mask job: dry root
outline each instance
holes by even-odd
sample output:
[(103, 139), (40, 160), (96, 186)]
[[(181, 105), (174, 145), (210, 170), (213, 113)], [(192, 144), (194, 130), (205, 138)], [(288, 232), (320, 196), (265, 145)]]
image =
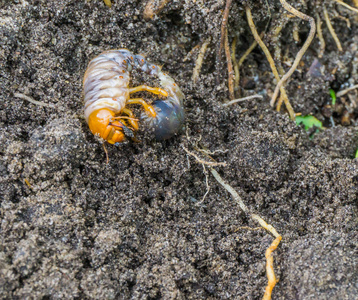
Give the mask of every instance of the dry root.
[(322, 22), (319, 15), (317, 13), (316, 17), (317, 27), (317, 35), (320, 42), (320, 49), (319, 58), (322, 58), (325, 50), (325, 40), (323, 36), (322, 29)]
[(348, 88), (340, 91), (335, 94), (337, 95), (335, 96), (340, 97), (353, 90), (358, 89), (358, 85), (354, 85), (354, 86)]
[[(333, 0), (335, 1), (339, 4), (357, 13), (358, 13), (358, 9), (357, 9), (353, 7), (352, 7), (344, 2), (340, 0)], [(353, 0), (354, 3), (357, 8), (358, 6), (358, 0)]]
[(204, 57), (205, 54), (211, 39), (210, 38), (210, 37), (206, 39), (200, 49), (197, 60), (196, 59), (195, 67), (193, 71), (192, 79), (194, 83), (196, 83), (199, 77)]
[(271, 299), (272, 291), (277, 282), (274, 272), (273, 265), (273, 257), (272, 253), (277, 247), (282, 239), (282, 237), (278, 236), (272, 243), (270, 247), (267, 249), (265, 254), (266, 260), (266, 271), (268, 279), (268, 285), (266, 286), (265, 293), (263, 299), (264, 300), (269, 300)]
[(188, 154), (192, 156), (200, 163), (204, 165), (211, 166), (226, 166), (226, 163), (222, 162), (211, 162), (205, 161), (201, 159), (194, 153), (190, 151), (184, 146), (182, 145), (183, 150)]
[[(274, 227), (268, 224), (259, 216), (255, 214), (250, 214), (251, 218), (256, 221), (265, 229), (271, 233), (276, 238), (269, 247), (266, 251), (265, 255), (266, 259), (266, 270), (268, 279), (268, 283), (266, 287), (264, 297), (263, 295), (263, 300), (271, 300), (272, 291), (277, 282), (274, 271), (273, 266), (273, 258), (272, 253), (277, 247), (282, 239), (282, 236), (278, 234)], [(210, 168), (210, 170), (216, 180), (229, 192), (240, 207), (244, 212), (249, 214), (249, 210), (243, 202), (241, 198), (235, 190), (231, 186), (224, 182), (220, 175), (219, 175), (214, 168)]]
[(283, 76), (279, 82), (278, 82), (271, 100), (271, 106), (274, 106), (277, 97), (281, 87), (288, 79), (293, 73), (296, 69), (299, 63), (312, 41), (315, 35), (316, 27), (314, 18), (313, 18), (298, 11), (290, 5), (284, 0), (280, 0), (281, 3), (284, 8), (288, 11), (301, 19), (308, 21), (310, 24), (310, 31), (306, 41), (301, 49), (297, 54), (292, 66), (287, 73)]
[(106, 163), (109, 164), (109, 157), (107, 148), (105, 142), (101, 145), (103, 145), (103, 148), (105, 152), (106, 156)]
[(225, 42), (224, 44), (226, 57), (227, 61), (228, 75), (228, 83), (229, 93), (229, 97), (232, 101), (234, 98), (234, 73), (233, 68), (230, 51), (228, 37), (228, 32), (226, 28), (225, 35)]
[(294, 22), (293, 29), (293, 39), (296, 40), (294, 41), (298, 43), (300, 41), (299, 34), (299, 24), (298, 22)]
[(339, 40), (338, 36), (336, 34), (334, 29), (332, 25), (329, 17), (328, 12), (325, 6), (323, 7), (323, 11), (326, 23), (329, 30), (336, 44), (339, 51), (343, 51), (343, 49)]
[(220, 66), (221, 59), (221, 55), (224, 44), (225, 34), (227, 26), (229, 14), (232, 1), (233, 0), (227, 0), (226, 3), (221, 26), (221, 34), (219, 48), (218, 52), (218, 56), (217, 58)]
[[(263, 51), (264, 52), (269, 63), (272, 71), (275, 77), (278, 82), (280, 81), (280, 77), (277, 70), (273, 59), (268, 49), (260, 37), (256, 29), (256, 27), (254, 23), (252, 17), (251, 10), (247, 5), (246, 8), (246, 14), (251, 31), (255, 39), (260, 46)], [(295, 114), (291, 105), (288, 99), (287, 95), (283, 86), (280, 86), (281, 95), (291, 118), (293, 121), (295, 118)]]
[(237, 39), (236, 36), (233, 40), (231, 47), (231, 57), (233, 64), (235, 77), (234, 75), (234, 92), (237, 91), (238, 91), (239, 87), (240, 74), (239, 73), (239, 67), (236, 58), (236, 47)]
[(273, 55), (275, 60), (280, 61), (281, 61), (281, 44), (280, 40), (281, 32), (286, 25), (288, 21), (290, 16), (287, 15), (287, 14), (283, 14), (274, 22), (271, 35), (271, 44), (273, 45), (274, 53)]
[(228, 106), (236, 103), (243, 102), (248, 100), (257, 99), (263, 99), (263, 97), (264, 96), (256, 94), (258, 95), (254, 95), (241, 98), (237, 99), (235, 99), (226, 103), (223, 104), (223, 106)]
[[(219, 46), (217, 52), (217, 70), (221, 70), (221, 57), (222, 49), (225, 48), (225, 52), (227, 61), (228, 69), (229, 77), (228, 75), (228, 80), (230, 99), (234, 98), (233, 74), (233, 70), (230, 51), (229, 46), (227, 28), (228, 19), (231, 5), (232, 4), (232, 0), (226, 0), (226, 3), (222, 21), (221, 28), (221, 33)], [(219, 72), (217, 78), (217, 82), (219, 85)]]
[[(235, 38), (232, 44), (232, 59), (234, 66), (235, 75), (234, 86), (234, 90), (238, 90), (239, 88), (240, 73), (239, 70), (245, 60), (248, 56), (254, 49), (257, 45), (257, 41), (255, 40), (246, 51), (239, 60), (237, 63), (236, 59), (236, 55), (235, 57), (236, 49), (236, 38)], [(264, 36), (263, 35), (263, 33), (261, 33), (260, 37)]]
[(33, 98), (30, 97), (20, 93), (14, 93), (14, 96), (18, 98), (22, 99), (39, 106), (47, 107), (57, 109), (59, 108), (54, 104), (41, 102), (33, 99)]
[[(260, 226), (270, 232), (276, 238), (269, 247), (266, 251), (265, 256), (267, 261), (266, 264), (266, 270), (268, 279), (268, 283), (266, 287), (264, 296), (262, 300), (270, 300), (271, 298), (272, 291), (277, 282), (274, 271), (273, 266), (273, 259), (272, 252), (276, 249), (280, 242), (282, 238), (278, 233), (273, 226), (266, 223), (261, 217), (256, 214), (252, 214), (247, 207), (240, 196), (235, 190), (235, 189), (228, 184), (223, 180), (219, 174), (212, 166), (213, 163), (208, 162), (201, 159), (195, 154), (191, 152), (183, 146), (182, 146), (185, 151), (196, 159), (200, 163), (204, 166), (208, 165), (210, 171), (219, 184), (229, 192), (232, 196), (235, 201), (244, 212), (249, 215), (252, 219), (260, 224)], [(207, 189), (207, 193), (203, 196), (205, 197), (209, 190), (209, 186), (206, 180)], [(219, 164), (218, 162), (214, 164)]]

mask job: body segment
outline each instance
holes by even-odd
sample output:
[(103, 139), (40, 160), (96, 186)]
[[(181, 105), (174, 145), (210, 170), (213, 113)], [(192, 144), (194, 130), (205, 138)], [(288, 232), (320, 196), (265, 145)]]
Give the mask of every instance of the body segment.
[[(156, 65), (148, 63), (142, 55), (134, 55), (127, 49), (113, 50), (105, 51), (90, 62), (84, 76), (83, 82), (84, 94), (84, 112), (86, 120), (92, 133), (100, 136), (108, 142), (113, 144), (124, 140), (126, 136), (132, 137), (134, 132), (139, 128), (138, 122), (128, 105), (133, 104), (141, 104), (145, 111), (141, 117), (141, 121), (147, 125), (154, 133), (157, 140), (169, 138), (179, 131), (183, 124), (184, 118), (183, 101), (184, 97), (181, 91), (172, 78), (168, 75), (162, 72), (160, 68)], [(158, 77), (162, 88), (155, 88), (144, 85), (131, 88), (129, 87), (130, 75), (133, 68)], [(130, 95), (140, 91), (146, 91), (166, 97), (164, 100), (157, 100), (151, 105), (141, 98), (130, 98)]]

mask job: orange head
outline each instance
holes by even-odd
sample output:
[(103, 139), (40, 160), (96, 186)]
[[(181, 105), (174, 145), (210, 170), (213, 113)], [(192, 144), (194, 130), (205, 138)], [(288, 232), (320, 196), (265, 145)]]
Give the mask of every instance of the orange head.
[(125, 138), (125, 135), (134, 136), (132, 130), (127, 127), (121, 122), (116, 120), (114, 112), (106, 108), (101, 108), (91, 113), (88, 120), (88, 124), (91, 131), (94, 135), (98, 135), (109, 143), (112, 144), (123, 142)]

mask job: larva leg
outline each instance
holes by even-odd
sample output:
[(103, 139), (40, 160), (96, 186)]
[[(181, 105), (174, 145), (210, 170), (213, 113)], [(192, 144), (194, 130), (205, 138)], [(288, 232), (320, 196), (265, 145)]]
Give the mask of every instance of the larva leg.
[(139, 126), (138, 125), (137, 119), (135, 119), (135, 117), (132, 111), (132, 110), (125, 108), (121, 111), (125, 114), (129, 116), (128, 122), (129, 122), (132, 127), (136, 130), (138, 130)]
[(157, 95), (161, 95), (165, 97), (169, 96), (168, 95), (168, 93), (164, 90), (160, 88), (154, 87), (150, 87), (145, 85), (141, 85), (136, 87), (130, 88), (129, 87), (129, 92), (130, 94), (142, 91), (146, 91)]
[(145, 102), (145, 100), (141, 98), (133, 98), (135, 99), (131, 99), (127, 100), (126, 104), (138, 104), (142, 105), (145, 110), (150, 116), (154, 118), (156, 117), (156, 113), (153, 106)]

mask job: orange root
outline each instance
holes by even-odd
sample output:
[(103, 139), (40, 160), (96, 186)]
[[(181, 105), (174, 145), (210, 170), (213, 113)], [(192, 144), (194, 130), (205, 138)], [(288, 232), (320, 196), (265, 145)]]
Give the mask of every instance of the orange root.
[(273, 266), (273, 257), (272, 252), (277, 248), (279, 244), (282, 239), (282, 236), (278, 236), (272, 243), (268, 249), (266, 251), (265, 256), (267, 261), (266, 262), (266, 271), (268, 279), (268, 283), (266, 287), (264, 297), (263, 295), (263, 300), (269, 300), (271, 299), (272, 291), (275, 286), (277, 282), (274, 271)]

